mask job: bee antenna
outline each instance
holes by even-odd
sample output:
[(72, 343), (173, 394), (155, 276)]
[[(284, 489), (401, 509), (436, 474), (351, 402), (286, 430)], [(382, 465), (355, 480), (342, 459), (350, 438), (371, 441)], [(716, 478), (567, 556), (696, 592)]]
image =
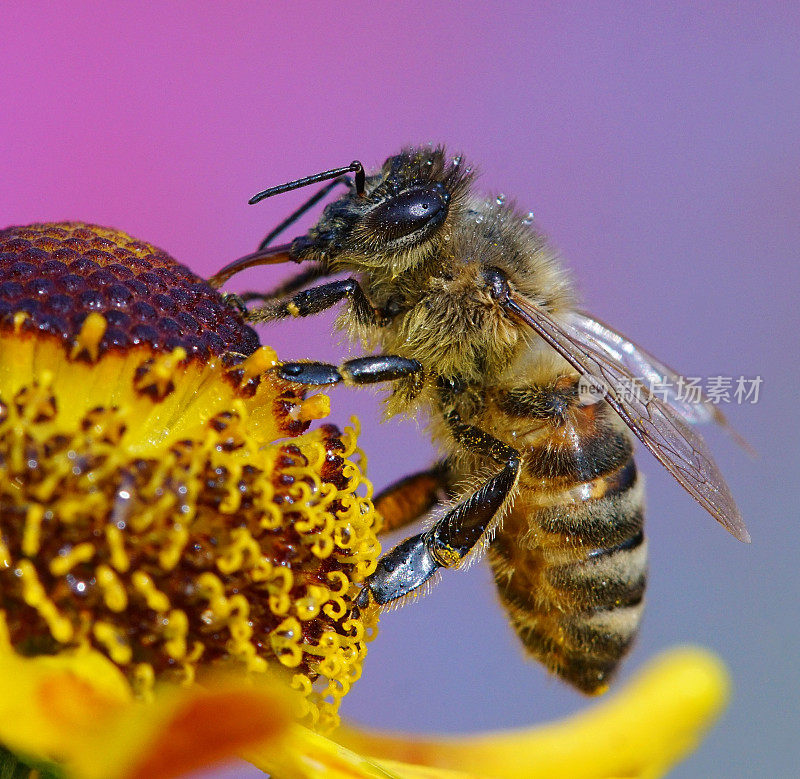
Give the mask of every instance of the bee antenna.
[(365, 173), (361, 161), (356, 160), (347, 166), (326, 171), (266, 189), (252, 197), (247, 203), (255, 204), (269, 197), (320, 182), (339, 177), (348, 173), (354, 173), (357, 194), (363, 197), (365, 189)]

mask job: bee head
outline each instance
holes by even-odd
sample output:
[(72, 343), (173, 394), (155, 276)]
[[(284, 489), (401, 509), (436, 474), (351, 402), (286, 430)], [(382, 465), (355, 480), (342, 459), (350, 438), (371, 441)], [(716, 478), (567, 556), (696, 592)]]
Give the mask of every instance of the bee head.
[(449, 217), (459, 208), (463, 194), (468, 190), (471, 174), (458, 157), (448, 160), (443, 148), (409, 148), (387, 159), (379, 172), (366, 177), (363, 194), (353, 185), (348, 192), (325, 208), (319, 221), (309, 232), (292, 243), (292, 254), (299, 260), (315, 260), (323, 262), (335, 269), (360, 270), (384, 270), (396, 275), (416, 265), (436, 251), (447, 234)]

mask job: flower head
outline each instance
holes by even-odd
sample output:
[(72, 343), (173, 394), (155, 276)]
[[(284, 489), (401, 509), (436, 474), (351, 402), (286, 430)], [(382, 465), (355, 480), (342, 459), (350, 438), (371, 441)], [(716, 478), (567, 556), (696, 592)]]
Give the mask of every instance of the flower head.
[(336, 724), (338, 702), (358, 676), (376, 615), (359, 613), (352, 603), (360, 582), (373, 570), (379, 549), (369, 487), (357, 467), (355, 433), (324, 425), (308, 432), (310, 422), (328, 414), (327, 396), (304, 396), (274, 376), (276, 356), (208, 285), (159, 249), (114, 230), (78, 223), (10, 228), (0, 233), (0, 608), (11, 647), (25, 655), (56, 654), (68, 649), (93, 648), (119, 666), (137, 696), (148, 697), (156, 679), (190, 682), (211, 668), (241, 668), (251, 673), (264, 673), (271, 664), (289, 669), (293, 685), (304, 692), (307, 722), (327, 729)]

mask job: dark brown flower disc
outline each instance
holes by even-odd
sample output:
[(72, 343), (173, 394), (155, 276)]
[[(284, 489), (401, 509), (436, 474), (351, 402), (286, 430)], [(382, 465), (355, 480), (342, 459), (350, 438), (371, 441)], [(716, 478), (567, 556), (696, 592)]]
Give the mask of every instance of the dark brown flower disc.
[(259, 347), (258, 337), (236, 310), (230, 307), (208, 283), (160, 249), (116, 229), (75, 222), (62, 222), (10, 227), (0, 231), (0, 328), (12, 326), (14, 315), (21, 311), (29, 314), (22, 329), (35, 329), (61, 336), (68, 343), (77, 336), (88, 313), (99, 312), (108, 324), (99, 346), (100, 355), (109, 349), (148, 344), (156, 351), (168, 351), (182, 346), (189, 356), (204, 358), (217, 355), (249, 355)]

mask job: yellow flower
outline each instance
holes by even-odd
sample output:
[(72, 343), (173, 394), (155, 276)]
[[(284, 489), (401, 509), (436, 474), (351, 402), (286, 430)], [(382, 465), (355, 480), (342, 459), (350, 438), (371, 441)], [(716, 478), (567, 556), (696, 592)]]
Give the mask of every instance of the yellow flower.
[(275, 377), (276, 355), (208, 285), (163, 252), (120, 231), (66, 222), (0, 231), (0, 743), (28, 764), (81, 777), (172, 777), (240, 753), (280, 777), (656, 776), (688, 749), (725, 700), (725, 674), (705, 656), (687, 653), (664, 662), (626, 693), (567, 723), (524, 732), (421, 743), (343, 729), (334, 743), (325, 736), (338, 726), (338, 703), (357, 679), (377, 622), (376, 609), (358, 610), (354, 600), (379, 557), (378, 525), (354, 430), (310, 425), (328, 414), (327, 396), (306, 394)]
[(292, 721), (290, 703), (279, 684), (244, 685), (239, 679), (216, 679), (207, 689), (162, 690), (151, 704), (132, 704), (123, 676), (100, 654), (26, 658), (0, 652), (0, 739), (19, 754), (60, 759), (70, 774), (90, 779), (108, 777), (173, 777), (238, 753), (281, 779), (472, 779), (492, 777), (499, 779), (610, 779), (614, 777), (653, 779), (664, 775), (673, 764), (692, 751), (727, 702), (729, 682), (725, 670), (716, 658), (699, 649), (674, 650), (657, 660), (634, 681), (588, 711), (556, 723), (525, 730), (435, 739), (341, 730), (334, 741)]
[(310, 422), (328, 415), (327, 396), (307, 397), (275, 376), (276, 356), (213, 289), (163, 252), (120, 232), (76, 223), (13, 228), (0, 232), (0, 607), (8, 646), (21, 655), (50, 656), (93, 649), (118, 667), (136, 698), (149, 699), (157, 680), (190, 684), (214, 669), (263, 674), (272, 666), (283, 668), (304, 701), (302, 720), (324, 730), (336, 726), (338, 702), (361, 673), (361, 664), (377, 618), (374, 610), (358, 613), (353, 600), (363, 579), (374, 569), (379, 552), (369, 484), (360, 476), (355, 431), (324, 425), (309, 431)]
[[(655, 660), (625, 687), (596, 704), (589, 710), (560, 721), (529, 729), (437, 739), (400, 737), (345, 729), (337, 735), (347, 746), (364, 754), (382, 758), (382, 765), (390, 767), (402, 762), (459, 771), (464, 775), (510, 779), (548, 779), (552, 777), (575, 779), (607, 779), (614, 777), (653, 779), (664, 775), (670, 767), (696, 747), (705, 731), (723, 710), (729, 698), (729, 679), (725, 668), (716, 657), (700, 648), (672, 649)], [(438, 775), (400, 771), (400, 775), (409, 777)]]

